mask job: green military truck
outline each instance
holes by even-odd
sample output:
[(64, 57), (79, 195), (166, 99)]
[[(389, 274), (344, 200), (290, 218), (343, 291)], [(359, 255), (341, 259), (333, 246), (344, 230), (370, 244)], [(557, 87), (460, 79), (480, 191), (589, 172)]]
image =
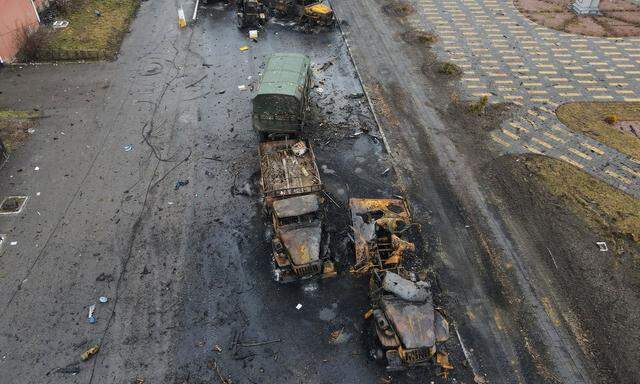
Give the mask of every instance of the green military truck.
[(294, 137), (299, 135), (303, 128), (305, 121), (309, 95), (309, 90), (311, 86), (311, 76), (310, 59), (303, 54), (291, 53), (276, 53), (269, 57), (255, 96), (252, 101), (253, 105), (252, 124), (255, 130), (265, 139)]

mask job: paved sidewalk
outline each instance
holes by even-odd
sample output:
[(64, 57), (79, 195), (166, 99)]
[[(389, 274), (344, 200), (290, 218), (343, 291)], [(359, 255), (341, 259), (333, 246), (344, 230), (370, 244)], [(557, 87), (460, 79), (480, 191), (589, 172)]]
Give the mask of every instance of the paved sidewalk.
[(568, 130), (556, 117), (554, 111), (559, 104), (575, 101), (627, 101), (640, 102), (640, 37), (620, 38), (602, 38), (573, 35), (546, 28), (528, 19), (517, 10), (510, 0), (419, 0), (417, 12), (407, 19), (414, 28), (434, 31), (439, 35), (438, 47), (442, 49), (442, 59), (456, 63), (464, 70), (462, 86), (473, 100), (487, 94), (491, 103), (511, 102), (526, 108), (528, 113), (514, 121), (505, 122), (500, 130), (492, 131), (492, 137), (504, 153), (541, 153), (566, 161), (640, 199), (640, 159), (634, 159), (584, 135)]

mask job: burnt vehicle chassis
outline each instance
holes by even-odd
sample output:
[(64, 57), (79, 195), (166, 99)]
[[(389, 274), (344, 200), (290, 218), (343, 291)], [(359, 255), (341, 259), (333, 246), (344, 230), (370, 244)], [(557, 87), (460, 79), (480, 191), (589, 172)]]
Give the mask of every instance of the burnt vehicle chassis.
[(351, 271), (357, 274), (365, 274), (373, 268), (382, 270), (399, 266), (405, 253), (414, 251), (415, 247), (412, 243), (403, 239), (404, 234), (411, 224), (409, 217), (409, 211), (404, 200), (394, 199), (350, 198), (349, 205), (352, 221), (352, 227), (354, 234), (355, 261)]
[(274, 277), (276, 281), (285, 283), (315, 277), (332, 277), (336, 275), (335, 266), (328, 253), (328, 247), (323, 245), (323, 225), (322, 200), (318, 194), (323, 188), (313, 151), (308, 142), (304, 140), (282, 140), (261, 142), (259, 149), (261, 172), (261, 183), (265, 205), (271, 216), (274, 233), (272, 241), (272, 257)]
[[(449, 363), (447, 353), (438, 349), (438, 344), (445, 342), (449, 337), (449, 325), (444, 315), (434, 306), (429, 283), (425, 280), (417, 279), (414, 274), (407, 273), (400, 268), (397, 272), (373, 270), (370, 279), (370, 295), (373, 307), (369, 313), (370, 328), (373, 335), (375, 345), (372, 351), (372, 356), (377, 360), (383, 362), (388, 372), (400, 371), (415, 367), (430, 366), (435, 362), (445, 373), (454, 367)], [(426, 279), (426, 274), (420, 274), (421, 278)]]

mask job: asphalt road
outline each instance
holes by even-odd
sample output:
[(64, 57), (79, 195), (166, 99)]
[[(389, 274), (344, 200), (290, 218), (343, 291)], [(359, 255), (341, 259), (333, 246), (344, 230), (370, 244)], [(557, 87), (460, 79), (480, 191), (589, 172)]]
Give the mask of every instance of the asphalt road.
[(427, 48), (416, 42), (407, 42), (404, 33), (413, 30), (413, 24), (402, 16), (407, 2), (357, 1), (348, 3), (334, 2), (357, 67), (382, 125), (401, 180), (415, 209), (415, 215), (424, 217), (437, 256), (435, 262), (445, 291), (452, 301), (451, 309), (458, 322), (462, 340), (470, 351), (470, 364), (477, 375), (483, 375), (496, 382), (549, 382), (580, 383), (589, 382), (589, 368), (592, 364), (579, 347), (567, 326), (554, 318), (554, 291), (547, 277), (548, 273), (535, 258), (536, 251), (526, 230), (514, 224), (514, 218), (495, 210), (496, 202), (490, 186), (483, 183), (483, 168), (487, 162), (498, 161), (485, 150), (469, 150), (481, 146), (482, 134), (481, 122), (466, 117), (461, 109), (451, 110), (450, 95), (446, 79), (436, 78), (424, 71), (425, 64), (433, 61)]
[[(298, 383), (375, 382), (385, 374), (369, 357), (362, 315), (368, 308), (366, 279), (356, 279), (346, 272), (351, 254), (346, 203), (350, 196), (387, 196), (399, 193), (391, 166), (365, 99), (344, 97), (362, 90), (338, 29), (306, 35), (288, 25), (271, 23), (255, 44), (235, 28), (233, 10), (220, 5), (201, 8), (198, 22), (183, 31), (176, 28), (174, 1), (144, 2), (116, 62), (13, 67), (0, 71), (0, 105), (16, 109), (35, 108), (44, 114), (34, 135), (0, 170), (2, 195), (29, 195), (25, 209), (18, 215), (1, 217), (0, 232), (7, 234), (0, 256), (0, 375), (9, 383), (126, 383), (141, 377), (146, 383), (211, 382), (226, 376), (239, 383), (276, 382)], [(250, 90), (239, 90), (241, 84), (252, 90), (267, 54), (278, 51), (305, 52), (315, 64), (333, 63), (328, 68), (316, 71), (316, 87), (313, 92), (313, 121), (307, 134), (313, 143), (328, 195), (325, 202), (331, 251), (338, 260), (341, 274), (335, 279), (282, 287), (271, 280), (268, 232), (257, 191), (257, 138), (250, 125)], [(435, 374), (424, 369), (397, 376), (397, 382), (413, 382)], [(80, 353), (96, 343), (101, 347), (97, 355), (87, 362), (79, 362)], [(465, 359), (454, 339), (449, 346), (456, 365)], [(88, 309), (95, 303), (96, 324), (87, 323)], [(328, 341), (332, 330), (343, 332), (337, 343)], [(453, 376), (463, 378), (468, 373), (461, 364)], [(97, 303), (98, 296), (108, 296), (108, 303)], [(241, 45), (250, 45), (249, 51), (240, 52)], [(189, 183), (177, 188), (178, 180)]]

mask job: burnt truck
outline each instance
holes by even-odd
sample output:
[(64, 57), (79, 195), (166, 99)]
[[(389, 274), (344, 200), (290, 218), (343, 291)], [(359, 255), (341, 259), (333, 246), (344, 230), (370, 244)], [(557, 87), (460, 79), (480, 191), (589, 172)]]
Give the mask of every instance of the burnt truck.
[(371, 329), (374, 335), (375, 344), (372, 354), (376, 360), (384, 362), (387, 371), (397, 371), (417, 366), (424, 366), (435, 363), (441, 368), (445, 376), (447, 371), (453, 368), (448, 359), (448, 354), (437, 347), (449, 339), (449, 325), (444, 315), (434, 306), (429, 282), (426, 279), (427, 274), (423, 273), (416, 275), (399, 269), (397, 273), (389, 270), (385, 271), (373, 270), (370, 279), (370, 293), (372, 304), (372, 308), (368, 316), (371, 322)]
[(323, 189), (313, 151), (306, 140), (282, 140), (260, 142), (259, 151), (261, 174), (261, 184), (265, 205), (270, 213), (273, 227), (272, 252), (273, 273), (276, 281), (285, 283), (315, 277), (332, 277), (336, 275), (335, 265), (328, 254), (328, 248), (323, 246), (323, 217), (319, 193)]
[(409, 218), (409, 211), (403, 199), (397, 199), (350, 198), (349, 203), (354, 236), (355, 256), (355, 261), (351, 271), (357, 274), (363, 274), (368, 272), (373, 268), (381, 270), (398, 266), (407, 252), (413, 252), (415, 248), (414, 244), (404, 239), (403, 235), (410, 225)]

